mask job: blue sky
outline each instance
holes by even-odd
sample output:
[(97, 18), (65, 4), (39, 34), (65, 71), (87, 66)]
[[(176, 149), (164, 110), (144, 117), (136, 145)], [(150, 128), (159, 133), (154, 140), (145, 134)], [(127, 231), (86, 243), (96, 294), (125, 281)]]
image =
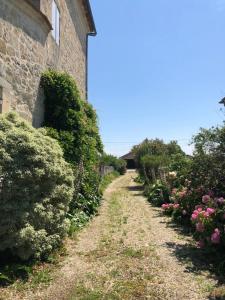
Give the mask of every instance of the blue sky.
[(139, 143), (146, 137), (151, 138), (158, 137), (168, 141), (175, 138), (186, 152), (190, 153), (192, 149), (188, 145), (193, 134), (197, 133), (200, 127), (208, 127), (223, 123), (224, 115), (218, 102), (225, 94), (225, 0), (110, 0), (92, 0), (91, 3), (98, 33), (97, 37), (89, 39), (89, 100), (96, 108), (99, 118), (100, 129), (106, 152), (119, 156), (128, 152), (133, 145)]

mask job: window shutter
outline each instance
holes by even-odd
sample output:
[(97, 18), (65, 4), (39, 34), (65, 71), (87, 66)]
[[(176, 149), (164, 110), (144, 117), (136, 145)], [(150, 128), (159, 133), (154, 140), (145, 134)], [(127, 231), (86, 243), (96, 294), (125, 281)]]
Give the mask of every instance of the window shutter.
[(60, 39), (60, 15), (59, 10), (57, 6), (55, 1), (53, 0), (52, 5), (52, 25), (53, 29), (52, 31), (52, 35), (58, 45), (59, 45)]
[(58, 8), (56, 6), (56, 36), (55, 34), (56, 39), (56, 43), (59, 44), (60, 38), (60, 16)]
[(56, 8), (56, 4), (54, 0), (52, 2), (52, 25), (53, 29), (52, 31), (52, 35), (54, 38), (55, 40), (56, 28), (56, 12), (55, 14)]

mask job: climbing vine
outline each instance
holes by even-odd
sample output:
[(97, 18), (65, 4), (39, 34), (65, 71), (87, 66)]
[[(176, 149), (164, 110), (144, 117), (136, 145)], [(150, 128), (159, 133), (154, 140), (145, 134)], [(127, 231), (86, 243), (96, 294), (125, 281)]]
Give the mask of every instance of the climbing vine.
[(73, 166), (74, 171), (76, 192), (70, 206), (70, 213), (73, 215), (82, 211), (89, 216), (95, 212), (100, 200), (99, 187), (100, 179), (97, 169), (100, 155), (103, 151), (103, 147), (99, 133), (96, 113), (91, 104), (82, 100), (74, 79), (68, 74), (51, 70), (49, 70), (42, 75), (41, 84), (44, 91), (45, 99), (45, 109), (44, 126), (47, 127), (48, 134), (58, 140), (63, 150), (65, 159)]

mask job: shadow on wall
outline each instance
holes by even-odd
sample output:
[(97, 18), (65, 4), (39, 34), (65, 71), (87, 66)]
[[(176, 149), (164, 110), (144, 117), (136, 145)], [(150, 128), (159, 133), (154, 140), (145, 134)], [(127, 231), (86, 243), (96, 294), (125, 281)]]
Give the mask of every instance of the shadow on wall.
[(33, 116), (32, 125), (36, 128), (38, 128), (42, 126), (43, 125), (44, 117), (44, 93), (43, 89), (40, 85), (40, 82), (39, 85), (37, 95), (33, 112)]
[(27, 34), (31, 38), (39, 42), (44, 46), (46, 42), (49, 33), (51, 29), (50, 24), (48, 24), (43, 14), (34, 8), (24, 0), (16, 1), (18, 0), (1, 0), (0, 19), (1, 24), (1, 19), (7, 22), (17, 28), (19, 28)]

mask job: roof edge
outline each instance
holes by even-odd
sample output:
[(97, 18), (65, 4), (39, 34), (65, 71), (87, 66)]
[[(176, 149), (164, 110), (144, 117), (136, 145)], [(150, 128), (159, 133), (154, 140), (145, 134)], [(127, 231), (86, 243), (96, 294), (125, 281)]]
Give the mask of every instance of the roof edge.
[(135, 156), (133, 152), (132, 151), (128, 153), (120, 157), (120, 158), (125, 160), (128, 159), (133, 159), (131, 160), (135, 159)]
[(90, 2), (89, 0), (82, 0), (82, 3), (84, 7), (88, 21), (91, 31), (87, 34), (89, 35), (94, 36), (98, 35), (97, 34), (96, 28), (93, 15), (91, 7)]

